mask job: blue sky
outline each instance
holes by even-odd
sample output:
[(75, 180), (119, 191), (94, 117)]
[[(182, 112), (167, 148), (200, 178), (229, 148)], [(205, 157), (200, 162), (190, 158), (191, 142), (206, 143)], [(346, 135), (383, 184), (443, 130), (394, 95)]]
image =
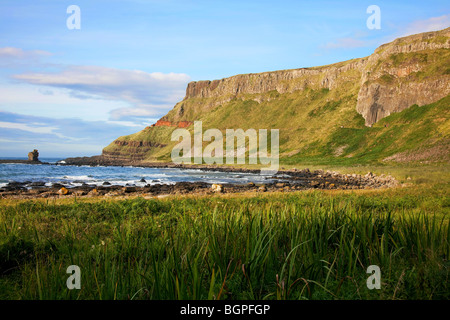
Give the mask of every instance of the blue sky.
[[(450, 6), (447, 1), (264, 1), (193, 1), (95, 0), (81, 1), (1, 0), (0, 5), (0, 156), (24, 156), (33, 149), (38, 148), (42, 157), (86, 156), (100, 154), (103, 147), (119, 136), (134, 133), (153, 123), (165, 114), (184, 97), (186, 85), (190, 81), (219, 79), (237, 74), (316, 66), (370, 55), (379, 45), (405, 35), (450, 27)], [(378, 5), (381, 11), (381, 30), (371, 30), (365, 25), (369, 15), (366, 10), (369, 5)], [(67, 29), (66, 22), (70, 15), (66, 11), (69, 5), (77, 5), (81, 12), (81, 29)]]

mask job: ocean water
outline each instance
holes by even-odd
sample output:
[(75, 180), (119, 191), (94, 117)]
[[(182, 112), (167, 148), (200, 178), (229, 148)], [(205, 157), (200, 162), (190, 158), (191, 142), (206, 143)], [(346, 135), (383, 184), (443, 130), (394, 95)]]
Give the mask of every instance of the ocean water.
[[(85, 183), (95, 185), (102, 185), (105, 181), (115, 185), (125, 185), (144, 186), (148, 184), (174, 184), (177, 182), (195, 182), (199, 181), (213, 183), (226, 183), (245, 184), (250, 182), (259, 183), (271, 181), (268, 176), (258, 174), (230, 172), (204, 171), (193, 169), (163, 168), (124, 167), (102, 166), (71, 166), (49, 165), (9, 164), (0, 164), (0, 187), (4, 186), (10, 182), (14, 181), (19, 182), (44, 182), (48, 187), (53, 183), (60, 183), (67, 186), (79, 186)], [(61, 159), (46, 158), (39, 159), (44, 162), (55, 163)], [(144, 178), (147, 182), (139, 182)]]

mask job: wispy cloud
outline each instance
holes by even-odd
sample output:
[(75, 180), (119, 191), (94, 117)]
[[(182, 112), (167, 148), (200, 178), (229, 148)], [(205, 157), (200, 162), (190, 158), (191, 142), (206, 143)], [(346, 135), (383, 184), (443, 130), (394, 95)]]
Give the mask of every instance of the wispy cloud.
[(50, 56), (53, 55), (49, 52), (41, 50), (24, 50), (20, 48), (8, 47), (2, 47), (4, 48), (0, 48), (0, 59), (26, 59), (40, 57), (46, 56)]
[(166, 73), (156, 72), (150, 73), (138, 70), (126, 70), (94, 66), (72, 66), (58, 72), (28, 73), (13, 75), (14, 79), (35, 85), (68, 89), (70, 96), (80, 99), (88, 99), (99, 98), (103, 99), (125, 101), (129, 103), (131, 107), (114, 110), (111, 114), (111, 120), (119, 120), (123, 117), (146, 117), (150, 116), (159, 117), (165, 114), (177, 102), (183, 98), (186, 86), (190, 79), (188, 75), (181, 73)]
[(33, 64), (40, 63), (43, 58), (52, 56), (52, 53), (46, 51), (40, 50), (24, 50), (20, 48), (10, 47), (2, 47), (0, 50), (0, 66), (10, 68), (16, 67), (22, 65), (29, 65)]
[(48, 154), (65, 156), (74, 155), (91, 155), (100, 154), (102, 149), (118, 137), (136, 132), (136, 124), (124, 121), (117, 122), (111, 121), (86, 121), (74, 118), (57, 119), (46, 117), (39, 117), (0, 111), (0, 150), (7, 151), (11, 156), (25, 154), (34, 148), (44, 151)]
[(50, 96), (54, 94), (53, 88), (64, 94), (69, 98), (80, 100), (80, 106), (87, 100), (100, 100), (118, 103), (124, 103), (124, 107), (110, 109), (107, 113), (112, 121), (133, 121), (136, 125), (144, 122), (148, 125), (149, 119), (158, 119), (169, 111), (184, 96), (186, 86), (191, 77), (183, 73), (175, 73), (147, 72), (139, 70), (131, 70), (93, 66), (66, 66), (54, 64), (43, 63), (42, 58), (52, 56), (52, 53), (41, 50), (25, 50), (13, 47), (2, 47), (0, 51), (0, 66), (12, 68), (26, 65), (40, 68), (39, 72), (28, 71), (10, 76), (14, 80), (30, 85), (42, 87), (38, 90), (39, 94)]
[(78, 141), (86, 139), (82, 137), (77, 136), (72, 137), (62, 134), (63, 131), (61, 127), (57, 126), (48, 126), (50, 125), (42, 122), (22, 123), (10, 122), (0, 121), (0, 128), (9, 129), (15, 129), (32, 133), (39, 135), (40, 134), (48, 135), (52, 135), (67, 142), (72, 141)]
[(371, 44), (366, 41), (356, 38), (348, 37), (344, 37), (346, 38), (340, 38), (333, 42), (331, 42), (327, 43), (324, 47), (329, 49), (344, 48), (354, 48), (365, 47)]
[(43, 125), (40, 123), (34, 123), (34, 127), (27, 124), (21, 123), (8, 122), (0, 121), (0, 128), (15, 129), (40, 134), (52, 134), (55, 132), (53, 131), (57, 129), (56, 127), (41, 126)]
[(396, 31), (380, 37), (374, 37), (370, 33), (364, 32), (358, 32), (351, 36), (338, 38), (325, 44), (322, 48), (329, 49), (351, 49), (355, 48), (379, 46), (379, 45), (393, 41), (397, 38), (425, 32), (441, 30), (450, 27), (450, 14), (437, 17), (432, 17), (428, 19), (415, 21), (405, 26), (398, 27)]
[(116, 120), (127, 121), (125, 120), (133, 121), (137, 121), (140, 119), (144, 119), (153, 118), (160, 119), (161, 115), (167, 113), (167, 111), (173, 108), (173, 104), (169, 104), (165, 105), (158, 105), (148, 106), (129, 108), (121, 108), (115, 109), (110, 112), (110, 120)]
[(437, 17), (433, 17), (428, 19), (415, 21), (408, 25), (405, 29), (401, 34), (400, 37), (406, 36), (419, 33), (441, 30), (450, 27), (450, 14)]

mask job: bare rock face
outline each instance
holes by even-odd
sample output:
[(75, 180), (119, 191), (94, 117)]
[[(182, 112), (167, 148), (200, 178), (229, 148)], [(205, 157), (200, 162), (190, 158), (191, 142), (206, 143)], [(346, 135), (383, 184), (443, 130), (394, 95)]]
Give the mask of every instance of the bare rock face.
[(407, 83), (400, 83), (396, 86), (383, 85), (376, 83), (361, 87), (358, 97), (357, 111), (364, 117), (366, 126), (370, 126), (393, 113), (402, 111), (415, 104), (420, 106), (434, 102), (446, 96), (450, 93), (450, 79), (444, 80), (438, 79), (417, 83), (413, 82)]
[[(429, 61), (439, 59), (439, 53), (450, 49), (450, 28), (435, 32), (429, 32), (398, 39), (390, 43), (380, 46), (372, 55), (368, 57), (366, 65), (362, 73), (360, 90), (358, 96), (356, 110), (364, 117), (366, 126), (370, 126), (393, 113), (402, 111), (415, 104), (420, 106), (434, 102), (450, 94), (450, 75), (448, 70), (433, 70), (432, 74), (427, 68), (430, 64), (438, 65), (450, 65), (450, 59), (446, 58), (442, 61)], [(442, 50), (433, 52), (431, 50)]]
[(305, 68), (286, 70), (267, 72), (252, 74), (242, 74), (219, 80), (208, 81), (194, 81), (189, 83), (186, 92), (185, 100), (192, 98), (213, 98), (231, 96), (235, 97), (241, 94), (254, 94), (263, 93), (276, 90), (279, 93), (289, 93), (300, 90), (303, 90), (308, 87), (333, 89), (340, 84), (337, 80), (347, 71), (362, 67), (365, 62), (361, 59), (356, 59), (328, 66), (313, 68)]
[(31, 161), (39, 161), (38, 156), (39, 158), (39, 153), (37, 149), (32, 150), (34, 151), (28, 153), (28, 160)]

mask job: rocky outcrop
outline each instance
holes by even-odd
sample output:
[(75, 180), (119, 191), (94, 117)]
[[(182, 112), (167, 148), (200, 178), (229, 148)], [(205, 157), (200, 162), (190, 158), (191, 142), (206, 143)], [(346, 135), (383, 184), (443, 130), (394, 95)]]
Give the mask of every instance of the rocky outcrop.
[[(428, 61), (429, 57), (427, 53), (433, 50), (450, 49), (450, 28), (441, 31), (424, 33), (397, 39), (391, 43), (380, 46), (367, 60), (362, 74), (361, 83), (356, 110), (364, 117), (366, 125), (370, 126), (390, 114), (401, 111), (415, 104), (420, 106), (434, 102), (450, 94), (450, 73), (446, 70), (435, 70), (431, 76), (421, 78), (421, 72), (425, 71), (432, 61)], [(443, 65), (450, 66), (450, 60), (446, 58), (447, 62), (443, 61)]]
[(393, 113), (402, 111), (415, 104), (420, 106), (428, 104), (438, 100), (446, 96), (450, 93), (450, 79), (435, 79), (417, 83), (415, 82), (400, 83), (396, 86), (384, 85), (378, 83), (374, 83), (362, 86), (358, 96), (357, 111), (364, 117), (366, 126), (370, 126)]
[(32, 150), (34, 151), (28, 153), (28, 161), (39, 161), (38, 156), (39, 158), (39, 153), (37, 149)]

